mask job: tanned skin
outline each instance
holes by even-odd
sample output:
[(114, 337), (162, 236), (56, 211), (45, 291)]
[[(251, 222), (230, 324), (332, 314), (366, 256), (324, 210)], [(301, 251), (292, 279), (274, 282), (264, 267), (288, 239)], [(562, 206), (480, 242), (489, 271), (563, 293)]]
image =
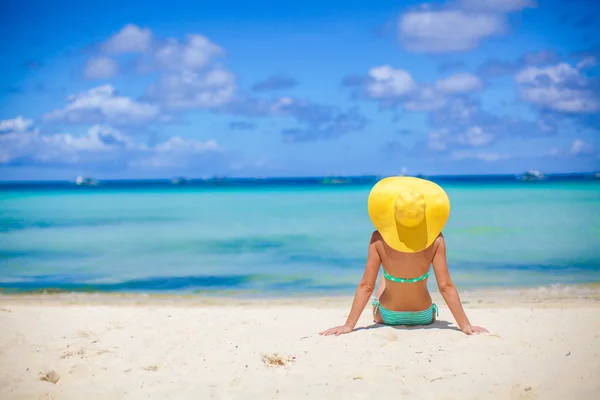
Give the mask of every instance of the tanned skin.
[[(386, 244), (379, 232), (375, 231), (371, 236), (365, 269), (361, 280), (356, 290), (350, 312), (344, 325), (331, 328), (319, 333), (325, 336), (346, 334), (353, 331), (374, 290), (381, 264), (391, 276), (407, 278), (422, 276), (427, 272), (432, 264), (439, 290), (450, 310), (460, 330), (467, 335), (478, 333), (489, 332), (484, 328), (472, 325), (469, 320), (464, 310), (457, 290), (453, 283), (448, 270), (446, 255), (446, 245), (442, 233), (437, 237), (433, 244), (423, 251), (415, 253), (405, 253), (394, 250)], [(397, 311), (421, 311), (431, 307), (432, 301), (427, 286), (427, 280), (411, 283), (403, 283), (388, 281), (382, 278), (376, 293), (381, 305), (387, 309)], [(380, 313), (374, 314), (375, 322), (383, 323)]]

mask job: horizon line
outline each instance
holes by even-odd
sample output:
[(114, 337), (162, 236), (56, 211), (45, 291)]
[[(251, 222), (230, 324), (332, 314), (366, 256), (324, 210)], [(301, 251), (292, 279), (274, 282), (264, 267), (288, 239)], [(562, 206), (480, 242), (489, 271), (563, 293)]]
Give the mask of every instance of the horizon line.
[[(224, 175), (214, 175), (210, 177), (191, 177), (183, 175), (176, 175), (170, 178), (113, 178), (107, 179), (95, 178), (91, 176), (81, 176), (88, 179), (93, 179), (99, 182), (148, 182), (171, 181), (175, 179), (183, 179), (188, 182), (198, 181), (207, 182), (228, 180), (229, 181), (260, 180), (266, 181), (287, 180), (342, 179), (380, 179), (393, 176), (404, 176), (437, 179), (462, 178), (485, 178), (518, 177), (527, 173), (528, 171), (518, 173), (476, 174), (410, 174), (387, 175), (383, 174), (345, 175), (317, 175), (295, 176), (243, 176), (235, 177)], [(74, 182), (76, 178), (71, 180), (65, 179), (47, 179), (37, 180), (33, 179), (23, 180), (0, 180), (0, 185), (20, 183), (70, 183)], [(542, 174), (546, 177), (585, 177), (590, 175), (594, 176), (599, 171), (589, 171), (585, 172), (553, 173)]]

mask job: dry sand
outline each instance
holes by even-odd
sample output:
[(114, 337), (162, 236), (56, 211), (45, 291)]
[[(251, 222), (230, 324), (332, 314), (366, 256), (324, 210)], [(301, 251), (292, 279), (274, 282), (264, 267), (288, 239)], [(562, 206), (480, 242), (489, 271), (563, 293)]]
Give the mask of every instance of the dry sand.
[(567, 289), (468, 293), (462, 295), (470, 320), (489, 329), (491, 334), (468, 337), (456, 329), (451, 315), (439, 297), (434, 298), (440, 306), (439, 321), (432, 326), (417, 328), (398, 328), (373, 325), (367, 308), (355, 332), (338, 337), (320, 337), (318, 331), (344, 322), (351, 299), (224, 300), (195, 297), (154, 297), (114, 295), (54, 295), (0, 296), (0, 399), (292, 399), (403, 399), (598, 399), (600, 395), (600, 297), (597, 288), (574, 292)]

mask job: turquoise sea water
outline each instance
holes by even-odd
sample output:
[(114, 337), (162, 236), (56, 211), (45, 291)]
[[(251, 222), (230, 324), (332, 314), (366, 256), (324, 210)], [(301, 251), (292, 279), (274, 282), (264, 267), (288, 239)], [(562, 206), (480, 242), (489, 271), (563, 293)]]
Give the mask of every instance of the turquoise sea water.
[[(361, 276), (372, 227), (367, 214), (367, 198), (371, 185), (303, 186), (284, 184), (264, 187), (177, 187), (61, 188), (9, 189), (0, 191), (0, 289), (7, 291), (26, 291), (46, 288), (70, 290), (199, 292), (213, 294), (228, 292), (279, 295), (301, 292), (320, 294), (351, 294)], [(513, 183), (442, 183), (451, 198), (452, 212), (445, 232), (451, 273), (458, 288), (532, 286), (600, 282), (600, 184), (596, 181), (579, 182)], [(430, 279), (429, 285), (435, 288), (435, 279)]]

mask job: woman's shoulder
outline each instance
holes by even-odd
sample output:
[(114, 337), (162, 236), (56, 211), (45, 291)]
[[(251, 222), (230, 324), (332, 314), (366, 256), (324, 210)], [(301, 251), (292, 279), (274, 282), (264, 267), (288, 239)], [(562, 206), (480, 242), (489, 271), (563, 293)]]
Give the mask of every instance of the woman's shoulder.
[(440, 232), (436, 239), (434, 241), (432, 246), (434, 250), (437, 250), (439, 247), (444, 246), (445, 246), (445, 240), (443, 234)]
[(383, 239), (379, 231), (377, 230), (376, 230), (372, 232), (371, 241), (371, 243), (374, 243), (383, 241)]

